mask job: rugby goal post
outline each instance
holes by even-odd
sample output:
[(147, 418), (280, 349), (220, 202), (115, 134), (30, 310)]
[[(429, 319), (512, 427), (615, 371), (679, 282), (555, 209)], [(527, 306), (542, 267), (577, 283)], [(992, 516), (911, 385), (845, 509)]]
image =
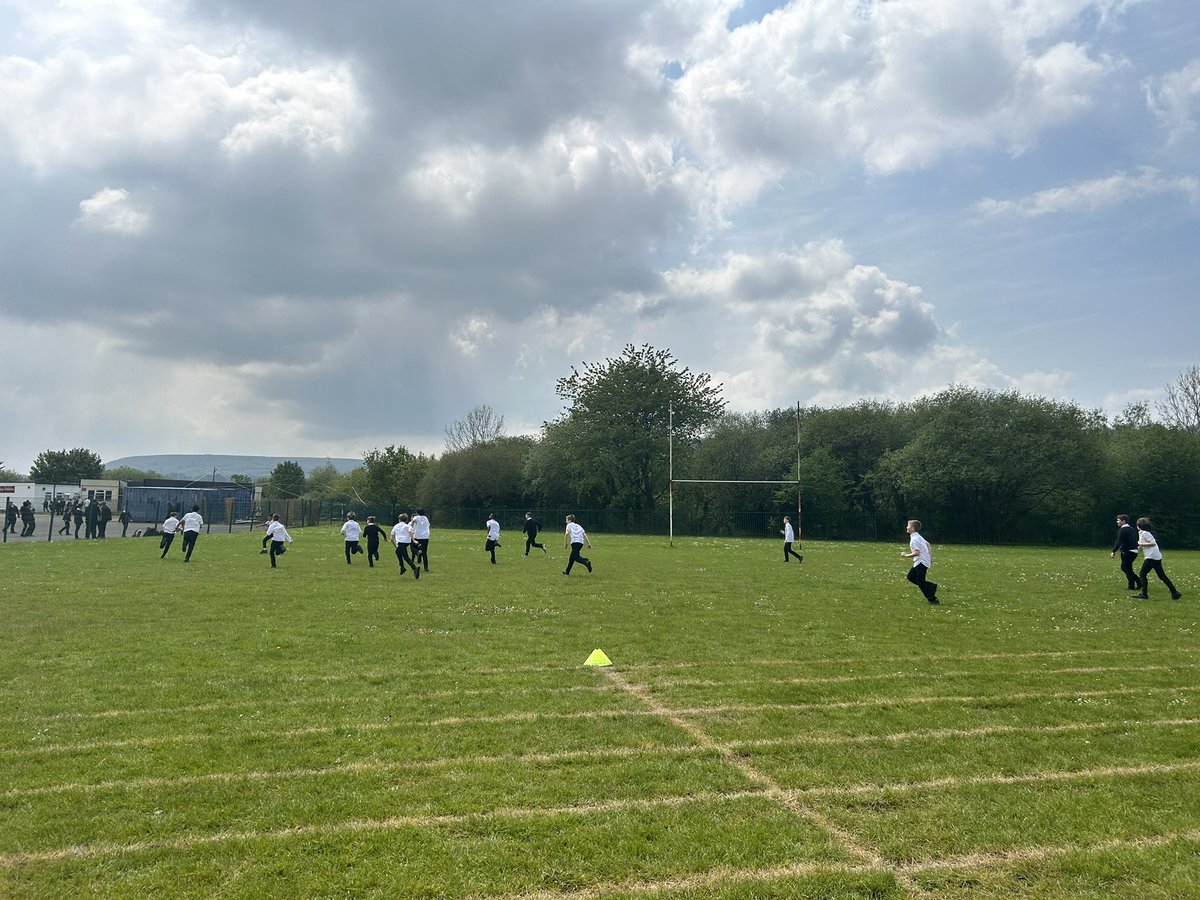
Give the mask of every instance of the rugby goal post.
[(674, 522), (674, 492), (676, 484), (748, 484), (771, 485), (795, 485), (797, 500), (795, 530), (797, 542), (802, 545), (802, 491), (800, 461), (800, 402), (796, 404), (796, 479), (780, 480), (688, 479), (675, 479), (673, 472), (673, 403), (669, 406), (669, 546), (673, 546)]

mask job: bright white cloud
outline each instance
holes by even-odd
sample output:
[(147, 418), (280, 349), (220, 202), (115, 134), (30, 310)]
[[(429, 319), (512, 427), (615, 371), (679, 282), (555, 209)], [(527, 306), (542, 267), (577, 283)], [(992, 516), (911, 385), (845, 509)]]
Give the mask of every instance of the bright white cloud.
[(135, 236), (144, 232), (150, 224), (150, 218), (148, 214), (137, 207), (127, 190), (106, 187), (87, 199), (80, 202), (79, 206), (81, 213), (76, 223), (86, 228), (131, 236)]
[(1148, 197), (1166, 194), (1182, 194), (1194, 203), (1200, 201), (1200, 179), (1191, 176), (1169, 177), (1152, 167), (1143, 167), (1135, 173), (1123, 172), (1105, 178), (1089, 180), (1041, 191), (1029, 197), (1012, 200), (985, 199), (976, 204), (976, 211), (986, 217), (1009, 215), (1031, 218), (1060, 213), (1093, 212), (1114, 207)]
[(48, 45), (41, 54), (13, 55), (0, 59), (0, 147), (6, 142), (25, 165), (43, 174), (62, 167), (97, 168), (117, 159), (177, 153), (194, 144), (222, 147), (230, 155), (244, 155), (264, 146), (295, 145), (310, 153), (346, 151), (363, 117), (362, 102), (346, 64), (319, 62), (301, 66), (282, 61), (268, 44), (208, 30), (165, 15), (180, 12), (171, 4), (125, 2), (92, 6), (58, 5), (46, 14), (31, 16), (32, 29)]
[(1177, 140), (1196, 131), (1200, 115), (1200, 59), (1195, 59), (1183, 68), (1159, 77), (1146, 79), (1143, 84), (1146, 100), (1150, 108), (1170, 134), (1173, 140)]

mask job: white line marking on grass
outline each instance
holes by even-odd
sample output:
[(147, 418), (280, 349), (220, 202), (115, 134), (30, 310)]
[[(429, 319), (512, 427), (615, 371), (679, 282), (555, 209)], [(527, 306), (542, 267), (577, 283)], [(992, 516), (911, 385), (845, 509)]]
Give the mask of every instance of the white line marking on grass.
[(632, 684), (620, 673), (611, 669), (604, 669), (605, 675), (665, 720), (694, 738), (700, 746), (718, 752), (727, 763), (740, 772), (752, 782), (765, 788), (769, 796), (793, 813), (814, 824), (827, 833), (844, 853), (871, 866), (884, 866), (884, 860), (875, 850), (859, 841), (855, 836), (832, 820), (798, 801), (794, 795), (786, 791), (771, 777), (755, 768), (735, 751), (717, 742), (696, 725), (683, 719), (658, 701), (643, 687)]
[[(386, 730), (558, 720), (646, 718), (659, 715), (651, 711), (625, 710), (590, 710), (567, 712), (519, 712), (482, 716), (462, 716), (428, 720), (395, 720), (383, 722), (353, 723), (274, 730), (225, 731), (217, 733), (198, 733), (41, 745), (13, 748), (0, 748), (0, 757), (13, 757), (136, 747), (148, 747), (213, 740), (228, 742), (234, 739), (291, 738), (345, 732), (374, 732)], [(1030, 692), (995, 695), (959, 695), (883, 698), (877, 697), (843, 701), (797, 703), (731, 704), (676, 709), (671, 712), (676, 716), (698, 716), (731, 713), (867, 708), (945, 703), (976, 703), (1066, 699), (1086, 699), (1103, 697), (1200, 691), (1200, 685), (1162, 687), (1124, 688), (1090, 691)]]
[(701, 803), (738, 802), (749, 799), (764, 799), (767, 795), (765, 791), (748, 790), (728, 792), (708, 792), (683, 796), (618, 800), (560, 807), (534, 808), (500, 808), (487, 811), (445, 815), (401, 816), (368, 820), (349, 820), (293, 826), (289, 828), (235, 831), (231, 830), (123, 844), (106, 841), (68, 846), (49, 850), (0, 854), (0, 869), (38, 864), (167, 850), (189, 851), (218, 844), (267, 840), (285, 840), (299, 837), (340, 835), (377, 831), (391, 831), (410, 827), (425, 828), (534, 817), (593, 816), (597, 813), (638, 809), (675, 808)]
[(1200, 719), (1190, 718), (1135, 720), (1071, 723), (1040, 726), (987, 726), (965, 729), (951, 728), (916, 730), (892, 733), (851, 735), (843, 734), (805, 734), (771, 738), (731, 740), (727, 743), (731, 748), (750, 749), (793, 746), (884, 743), (900, 743), (912, 740), (938, 740), (946, 738), (968, 738), (1018, 734), (1051, 734), (1153, 727), (1200, 726)]
[(518, 763), (532, 763), (553, 764), (572, 761), (635, 758), (651, 755), (670, 757), (695, 756), (710, 752), (701, 747), (646, 744), (631, 747), (521, 754), (517, 753), (482, 756), (441, 757), (422, 760), (407, 760), (396, 762), (372, 760), (321, 767), (281, 770), (218, 772), (193, 775), (115, 779), (98, 782), (78, 782), (27, 788), (15, 788), (0, 793), (0, 798), (7, 798), (76, 792), (123, 791), (134, 789), (184, 786), (203, 783), (261, 782), (349, 774), (378, 774), (459, 766), (511, 765)]
[[(1023, 783), (1033, 781), (1063, 781), (1148, 774), (1166, 774), (1200, 768), (1200, 761), (1179, 764), (1130, 767), (1109, 767), (1069, 772), (1048, 772), (1027, 776), (985, 776), (963, 779), (942, 779), (894, 785), (856, 785), (790, 790), (771, 786), (771, 779), (757, 772), (760, 789), (725, 792), (703, 792), (689, 795), (615, 800), (548, 808), (505, 808), (458, 814), (392, 817), (372, 820), (347, 820), (272, 829), (214, 832), (132, 843), (100, 842), (73, 845), (47, 850), (0, 854), (0, 869), (72, 860), (132, 854), (161, 850), (189, 851), (212, 845), (269, 839), (282, 840), (316, 835), (333, 836), (374, 831), (390, 831), (408, 827), (425, 828), (513, 819), (564, 816), (591, 816), (598, 812), (617, 812), (637, 809), (674, 808), (698, 804), (739, 802), (750, 798), (797, 804), (792, 810), (808, 809), (798, 802), (806, 796), (857, 796), (986, 784)], [(937, 867), (955, 868), (978, 861), (1001, 857), (1001, 853), (958, 857), (945, 861), (934, 859), (894, 866), (874, 854), (863, 871), (881, 871), (908, 877), (915, 871)], [(1150, 839), (1165, 842), (1188, 838), (1200, 832)], [(1108, 850), (1121, 842), (1107, 842), (1096, 846)], [(830, 871), (845, 871), (848, 867), (830, 864)], [(1084, 849), (1074, 847), (1047, 851), (1053, 853)], [(821, 815), (805, 817), (819, 824)]]
[[(370, 774), (471, 765), (535, 763), (554, 764), (562, 762), (632, 758), (653, 755), (668, 757), (692, 756), (715, 752), (700, 746), (681, 746), (653, 743), (637, 746), (522, 754), (516, 753), (481, 756), (458, 756), (391, 762), (373, 760), (323, 767), (277, 770), (220, 772), (192, 775), (114, 779), (98, 782), (80, 782), (11, 789), (0, 793), (0, 799), (78, 792), (125, 791), (146, 788), (176, 787), (205, 783), (261, 782), (345, 774)], [(1157, 719), (1114, 722), (1074, 723), (1046, 726), (996, 726), (971, 729), (934, 729), (882, 734), (847, 735), (835, 734), (806, 734), (777, 738), (734, 740), (723, 743), (732, 753), (755, 749), (796, 746), (883, 743), (900, 743), (909, 740), (986, 737), (995, 735), (1072, 733), (1123, 729), (1190, 726), (1200, 725), (1200, 719)]]
[[(341, 774), (378, 773), (469, 765), (511, 764), (525, 762), (554, 763), (588, 759), (633, 758), (646, 755), (687, 756), (713, 752), (702, 746), (674, 746), (654, 743), (639, 746), (588, 750), (570, 750), (542, 753), (447, 757), (399, 762), (368, 761), (325, 767), (270, 771), (222, 772), (183, 776), (116, 779), (99, 782), (82, 782), (12, 789), (0, 793), (0, 799), (61, 793), (181, 786), (209, 782), (267, 781)], [(824, 735), (807, 734), (776, 738), (733, 740), (722, 744), (732, 753), (755, 749), (792, 746), (882, 743), (898, 743), (909, 740), (982, 737), (1012, 734), (1048, 734), (1138, 728), (1191, 726), (1200, 725), (1200, 719), (1157, 719), (1114, 722), (1074, 723), (1046, 726), (996, 726), (971, 729), (935, 729), (883, 734), (847, 735), (832, 734)]]
[[(406, 671), (401, 677), (393, 670), (366, 672), (358, 671), (317, 675), (308, 674), (280, 673), (274, 676), (274, 683), (332, 683), (356, 681), (370, 682), (381, 681), (396, 683), (407, 691), (411, 686), (411, 681), (423, 678), (436, 679), (451, 677), (490, 676), (510, 676), (514, 674), (544, 674), (578, 672), (578, 664), (487, 667), (472, 669), (448, 668)], [(914, 665), (945, 660), (961, 662), (966, 658), (973, 660), (1019, 659), (1103, 656), (1125, 656), (1134, 657), (1147, 655), (1162, 658), (1163, 648), (1127, 648), (1053, 651), (1021, 651), (978, 653), (967, 651), (951, 654), (930, 654), (915, 656), (886, 656), (872, 657), (871, 662), (883, 664), (902, 663)], [(721, 666), (744, 668), (756, 666), (796, 668), (802, 666), (825, 665), (856, 665), (862, 663), (862, 656), (817, 658), (765, 658), (740, 661), (736, 664), (707, 661), (648, 662), (623, 665), (623, 671), (634, 672), (664, 670), (683, 670)], [(244, 678), (206, 678), (201, 683), (207, 687), (222, 685), (246, 686)], [(172, 679), (159, 679), (143, 683), (147, 687), (168, 688), (191, 679), (182, 676)], [(1173, 648), (1171, 653), (1189, 656), (1200, 654), (1200, 648)], [(257, 690), (268, 679), (253, 682)]]
[[(66, 712), (13, 719), (9, 723), (33, 726), (60, 721), (76, 721), (209, 712), (223, 712), (241, 709), (293, 708), (307, 706), (343, 705), (354, 702), (386, 704), (393, 694), (389, 693), (357, 696), (335, 695), (304, 698), (231, 700), (189, 705)], [(452, 697), (502, 695), (506, 697), (594, 693), (605, 694), (620, 690), (613, 683), (559, 687), (514, 688), (508, 684), (489, 688), (402, 693), (406, 701)], [(772, 680), (776, 685), (816, 685), (928, 678), (946, 679), (995, 676), (999, 673), (962, 670), (943, 672), (916, 671), (858, 675), (798, 677)], [(1191, 664), (1128, 667), (1077, 667), (1023, 670), (1000, 673), (1006, 678), (1075, 674), (1132, 673), (1190, 670), (1198, 667)], [(702, 687), (723, 687), (762, 684), (762, 679), (747, 678), (727, 680), (668, 678), (655, 681), (653, 688)]]
[[(58, 721), (69, 721), (124, 718), (145, 715), (167, 715), (175, 713), (218, 712), (241, 709), (281, 708), (302, 706), (343, 705), (353, 701), (384, 703), (394, 695), (388, 694), (354, 697), (339, 695), (306, 698), (233, 700), (169, 707), (126, 708), (92, 711), (73, 711), (11, 720), (33, 725)], [(611, 685), (601, 684), (586, 686), (532, 688), (514, 688), (510, 685), (491, 688), (431, 691), (427, 693), (407, 692), (400, 694), (406, 700), (503, 694), (507, 696), (522, 695), (587, 693), (612, 693), (617, 689)]]
[(942, 858), (932, 858), (903, 864), (899, 868), (913, 875), (923, 872), (999, 868), (1024, 862), (1041, 860), (1078, 853), (1088, 854), (1127, 850), (1155, 849), (1177, 842), (1200, 843), (1200, 829), (1181, 832), (1149, 836), (1138, 838), (1112, 839), (1091, 844), (1076, 844), (1046, 847), (1026, 847), (988, 853), (967, 854), (961, 856)]
[(607, 882), (575, 890), (548, 890), (506, 895), (500, 900), (592, 900), (614, 894), (649, 895), (714, 887), (776, 882), (791, 878), (868, 875), (883, 872), (901, 873), (912, 878), (931, 872), (995, 868), (1078, 853), (1102, 853), (1124, 850), (1152, 849), (1178, 842), (1200, 843), (1200, 830), (1128, 839), (1115, 839), (1094, 844), (1022, 848), (1008, 851), (926, 860), (898, 865), (891, 870), (831, 863), (802, 863), (762, 869), (735, 869), (719, 867), (692, 874), (657, 880)]
[(1014, 775), (986, 775), (959, 777), (951, 776), (917, 782), (898, 782), (886, 784), (822, 785), (787, 790), (799, 798), (808, 797), (858, 797), (894, 793), (908, 793), (932, 790), (957, 789), (967, 787), (1075, 781), (1110, 778), (1122, 778), (1158, 774), (1170, 774), (1200, 770), (1200, 760), (1188, 760), (1183, 762), (1132, 766), (1105, 766), (1088, 769), (1047, 771)]

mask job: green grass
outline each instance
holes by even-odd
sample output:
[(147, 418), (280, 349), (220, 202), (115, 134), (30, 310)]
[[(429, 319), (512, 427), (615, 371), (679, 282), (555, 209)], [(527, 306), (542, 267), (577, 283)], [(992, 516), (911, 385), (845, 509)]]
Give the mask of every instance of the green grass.
[[(596, 536), (595, 572), (560, 576), (565, 550), (521, 558), (522, 541), (511, 535), (490, 567), (480, 533), (435, 531), (429, 576), (401, 578), (389, 553), (373, 571), (360, 556), (347, 568), (336, 529), (307, 529), (273, 572), (253, 535), (203, 535), (189, 565), (177, 551), (160, 562), (156, 541), (135, 538), (4, 546), (0, 642), (0, 896), (772, 898), (821, 897), (1200, 897), (1200, 553), (1172, 551), (1165, 564), (1185, 598), (1176, 604), (1156, 582), (1150, 603), (1132, 601), (1106, 551), (934, 546), (943, 605), (931, 608), (905, 580), (905, 545), (807, 544), (804, 565), (782, 564), (779, 542)], [(611, 671), (582, 665), (597, 646), (615, 661)]]

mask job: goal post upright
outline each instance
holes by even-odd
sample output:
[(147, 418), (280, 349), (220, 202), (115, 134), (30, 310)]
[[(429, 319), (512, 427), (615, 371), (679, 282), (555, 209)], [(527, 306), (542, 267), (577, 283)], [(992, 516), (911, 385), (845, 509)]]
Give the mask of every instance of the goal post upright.
[(799, 544), (801, 535), (802, 489), (801, 479), (800, 428), (801, 406), (797, 400), (796, 411), (796, 479), (792, 480), (700, 479), (675, 479), (673, 473), (673, 403), (668, 403), (668, 435), (669, 439), (668, 466), (669, 546), (673, 546), (674, 520), (674, 486), (677, 481), (681, 484), (754, 484), (795, 485), (797, 490), (797, 511), (796, 532)]

